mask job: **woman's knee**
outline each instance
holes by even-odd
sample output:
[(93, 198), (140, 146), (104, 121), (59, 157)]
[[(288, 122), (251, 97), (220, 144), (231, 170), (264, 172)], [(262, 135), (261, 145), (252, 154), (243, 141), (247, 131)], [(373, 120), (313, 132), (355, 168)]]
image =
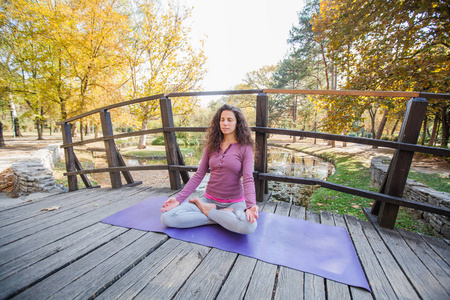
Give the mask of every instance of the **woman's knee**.
[(257, 222), (256, 220), (252, 223), (247, 220), (247, 217), (245, 211), (241, 210), (236, 210), (234, 213), (239, 221), (239, 225), (236, 232), (237, 232), (241, 234), (250, 234), (254, 232), (256, 230), (257, 226)]
[(175, 217), (172, 213), (168, 212), (165, 212), (161, 214), (161, 221), (165, 226), (170, 227), (176, 227), (175, 224)]
[(257, 226), (257, 221), (255, 221), (252, 223), (248, 222), (241, 224), (236, 232), (242, 234), (251, 234), (256, 230)]

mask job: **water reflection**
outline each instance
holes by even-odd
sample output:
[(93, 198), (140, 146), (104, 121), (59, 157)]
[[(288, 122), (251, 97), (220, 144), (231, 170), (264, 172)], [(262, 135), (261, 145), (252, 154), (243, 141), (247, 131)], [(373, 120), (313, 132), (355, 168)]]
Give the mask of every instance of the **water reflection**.
[(334, 166), (331, 164), (317, 157), (306, 154), (285, 149), (275, 148), (272, 147), (268, 149), (268, 165), (269, 173), (281, 175), (309, 178), (315, 178), (325, 180), (332, 174), (334, 173)]
[[(268, 148), (268, 172), (273, 174), (299, 177), (306, 178), (313, 178), (325, 180), (336, 171), (335, 170), (333, 165), (317, 157), (306, 154), (285, 149), (275, 148)], [(269, 181), (269, 190), (272, 191), (272, 198), (281, 201), (283, 201), (300, 205), (307, 207), (311, 196), (318, 187), (313, 186), (289, 183)]]

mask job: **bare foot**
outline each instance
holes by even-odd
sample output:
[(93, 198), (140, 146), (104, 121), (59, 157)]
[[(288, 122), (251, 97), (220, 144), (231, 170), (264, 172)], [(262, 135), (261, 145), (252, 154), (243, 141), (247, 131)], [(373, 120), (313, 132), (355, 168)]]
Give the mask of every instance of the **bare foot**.
[(222, 209), (224, 211), (228, 211), (232, 212), (235, 210), (231, 207)]
[(191, 203), (193, 203), (197, 205), (201, 212), (207, 216), (208, 216), (211, 209), (216, 209), (216, 205), (211, 203), (206, 203), (202, 201), (198, 198), (195, 198), (188, 201)]

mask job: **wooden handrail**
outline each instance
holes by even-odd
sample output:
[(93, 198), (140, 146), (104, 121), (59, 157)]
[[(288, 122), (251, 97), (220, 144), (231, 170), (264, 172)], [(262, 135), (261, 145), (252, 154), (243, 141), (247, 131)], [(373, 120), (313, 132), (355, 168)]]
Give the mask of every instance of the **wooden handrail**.
[(417, 92), (389, 91), (370, 91), (348, 90), (311, 90), (289, 89), (253, 89), (249, 90), (237, 90), (215, 91), (185, 92), (160, 94), (134, 99), (106, 106), (65, 119), (56, 123), (56, 125), (60, 125), (64, 123), (72, 122), (99, 112), (103, 110), (107, 110), (133, 104), (159, 99), (163, 97), (186, 97), (209, 96), (225, 95), (248, 94), (256, 94), (260, 93), (275, 94), (300, 94), (323, 95), (337, 95), (360, 96), (392, 97), (420, 97), (428, 99), (450, 99), (450, 94), (437, 93)]
[[(346, 136), (335, 134), (331, 134), (316, 132), (275, 128), (265, 127), (251, 127), (251, 130), (255, 132), (304, 137), (316, 138), (361, 144), (370, 145), (380, 147), (431, 154), (446, 157), (450, 157), (450, 149), (418, 145), (414, 144), (402, 143), (390, 141), (380, 140), (370, 138)], [(150, 134), (166, 132), (205, 132), (208, 127), (175, 127), (171, 128), (159, 128), (133, 132), (120, 134), (81, 141), (61, 145), (60, 148), (67, 148), (97, 142), (147, 134)]]
[(71, 117), (61, 121), (57, 122), (56, 125), (62, 125), (63, 123), (67, 123), (92, 115), (96, 113), (99, 113), (104, 110), (108, 110), (128, 105), (135, 104), (139, 103), (153, 100), (157, 100), (164, 96), (164, 94), (158, 94), (156, 95), (139, 98), (126, 101), (117, 103), (99, 108)]
[(420, 92), (413, 92), (391, 91), (370, 91), (348, 90), (309, 90), (287, 89), (264, 89), (263, 92), (270, 94), (295, 94), (318, 95), (326, 95), (349, 96), (361, 96), (384, 97), (405, 97), (412, 98), (420, 96)]
[[(202, 92), (191, 92), (160, 94), (127, 101), (103, 107), (70, 118), (58, 123), (62, 125), (64, 141), (63, 147), (66, 154), (66, 165), (70, 191), (78, 189), (76, 179), (77, 174), (81, 176), (87, 188), (90, 184), (85, 174), (90, 173), (110, 172), (112, 188), (118, 188), (122, 186), (120, 172), (129, 185), (138, 184), (133, 179), (129, 171), (148, 170), (168, 170), (171, 189), (181, 189), (180, 175), (184, 183), (188, 183), (189, 177), (188, 172), (196, 170), (196, 167), (185, 166), (183, 156), (175, 138), (175, 132), (205, 132), (208, 127), (174, 127), (171, 98), (180, 97), (246, 94), (256, 94), (256, 126), (251, 128), (256, 134), (256, 143), (258, 147), (258, 154), (255, 158), (255, 188), (258, 201), (269, 198), (270, 194), (267, 183), (268, 180), (292, 182), (306, 184), (315, 184), (331, 189), (365, 197), (376, 200), (371, 213), (378, 216), (378, 225), (389, 228), (393, 228), (399, 206), (414, 208), (450, 217), (450, 210), (442, 207), (419, 203), (401, 198), (413, 156), (415, 152), (419, 152), (450, 157), (450, 149), (422, 146), (416, 144), (428, 102), (423, 98), (450, 99), (450, 94), (439, 94), (416, 92), (376, 91), (301, 90), (300, 90), (280, 89), (263, 89), (259, 90), (241, 90)], [(405, 97), (412, 98), (408, 102), (400, 135), (399, 142), (394, 142), (358, 137), (354, 137), (323, 133), (275, 128), (268, 127), (268, 94), (297, 94), (384, 97)], [(374, 193), (323, 181), (284, 176), (272, 175), (267, 173), (267, 137), (268, 133), (275, 134), (316, 138), (370, 145), (395, 149), (395, 153), (391, 163), (382, 187), (378, 193)], [(142, 135), (151, 133), (163, 133), (165, 142), (167, 165), (149, 166), (127, 166), (115, 143), (115, 139)], [(161, 112), (162, 128), (153, 129), (114, 135), (109, 109), (158, 99)], [(73, 147), (99, 141), (104, 141), (108, 164), (108, 168), (89, 170), (83, 170), (74, 153)], [(102, 122), (103, 137), (84, 141), (75, 142), (71, 141), (71, 122), (99, 112)]]
[(64, 144), (59, 147), (63, 148), (85, 145), (86, 144), (104, 141), (135, 136), (138, 136), (148, 134), (161, 133), (165, 130), (162, 128), (154, 128), (156, 129), (151, 129), (127, 133), (119, 134), (91, 139), (75, 142), (73, 142), (68, 144)]
[(266, 127), (252, 127), (252, 130), (258, 132), (275, 134), (304, 137), (315, 138), (319, 138), (327, 140), (331, 140), (356, 143), (382, 147), (401, 150), (418, 152), (436, 155), (439, 156), (450, 157), (450, 149), (418, 145), (416, 144), (403, 143), (390, 141), (380, 140), (370, 138), (358, 137), (345, 136), (336, 134), (330, 134), (324, 133), (295, 130), (274, 128)]
[(321, 187), (354, 195), (363, 197), (379, 201), (386, 202), (402, 206), (429, 212), (431, 213), (435, 213), (450, 217), (450, 209), (443, 207), (437, 207), (429, 204), (416, 202), (402, 198), (355, 188), (337, 184), (322, 180), (317, 179), (293, 177), (291, 176), (276, 175), (265, 173), (260, 173), (257, 175), (258, 179), (271, 180), (275, 181), (311, 185), (317, 185)]

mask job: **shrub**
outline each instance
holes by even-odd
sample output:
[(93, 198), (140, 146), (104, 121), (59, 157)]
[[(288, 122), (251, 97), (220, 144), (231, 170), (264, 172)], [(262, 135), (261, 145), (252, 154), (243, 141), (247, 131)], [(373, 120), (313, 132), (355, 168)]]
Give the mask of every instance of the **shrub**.
[(160, 136), (158, 137), (150, 143), (152, 144), (150, 145), (165, 145), (164, 138), (163, 136)]

